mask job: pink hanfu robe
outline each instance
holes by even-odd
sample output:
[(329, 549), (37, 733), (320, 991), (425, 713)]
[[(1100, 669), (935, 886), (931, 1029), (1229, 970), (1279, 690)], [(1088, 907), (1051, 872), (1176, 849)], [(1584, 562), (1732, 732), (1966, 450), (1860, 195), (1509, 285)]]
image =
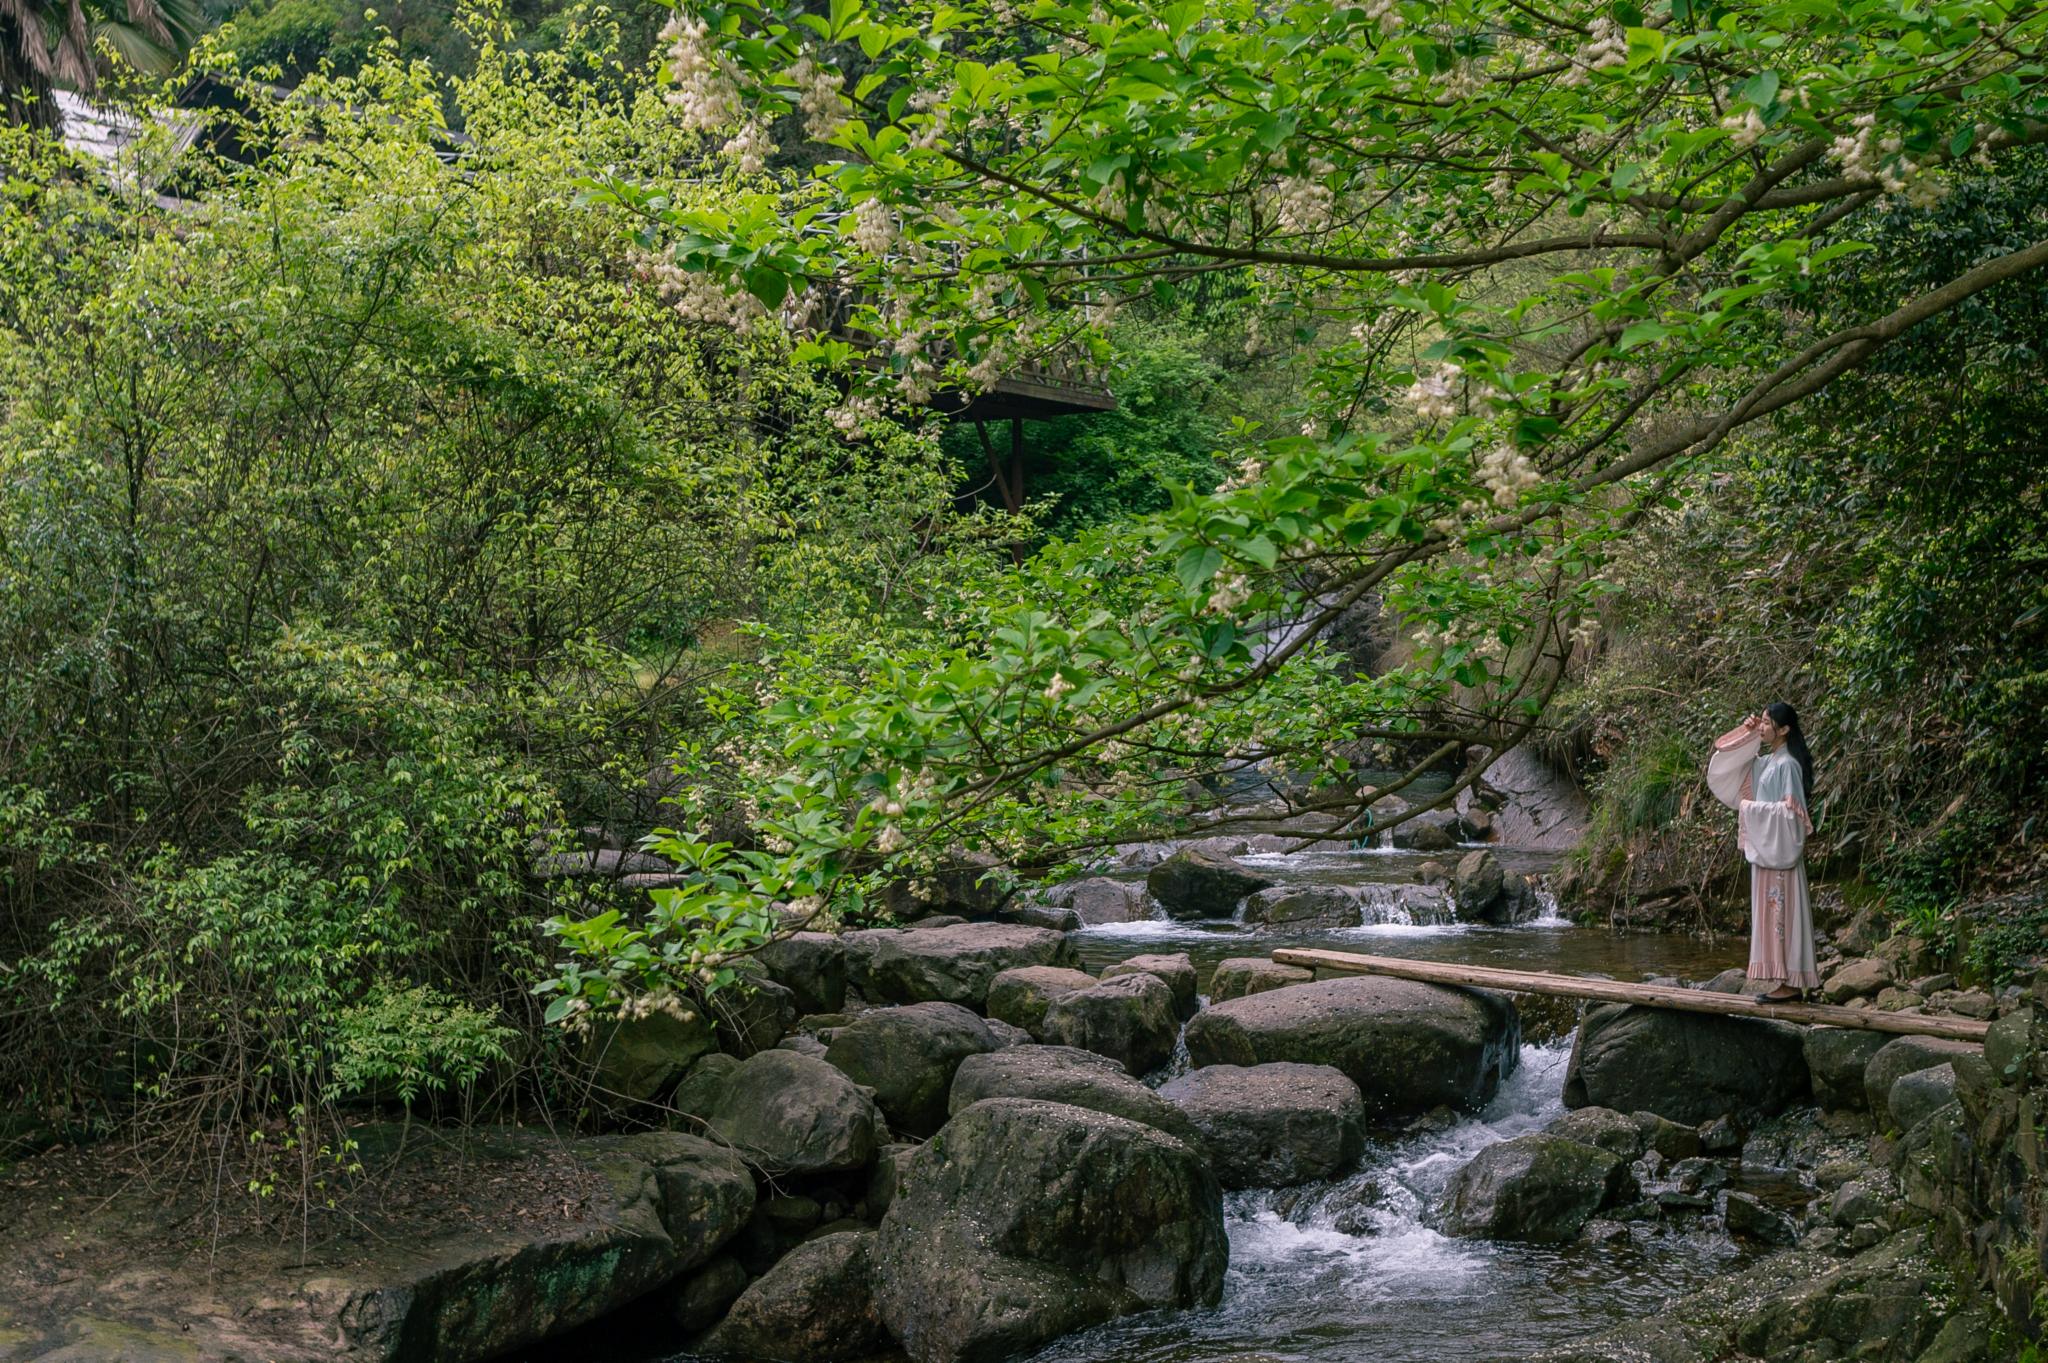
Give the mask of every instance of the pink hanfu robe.
[(1803, 858), (1804, 843), (1812, 830), (1798, 760), (1782, 749), (1759, 756), (1761, 740), (1754, 731), (1738, 728), (1715, 740), (1706, 780), (1716, 797), (1737, 811), (1739, 842), (1751, 867), (1751, 952), (1747, 968), (1748, 986), (1765, 991), (1780, 985), (1798, 989), (1819, 988), (1808, 887)]

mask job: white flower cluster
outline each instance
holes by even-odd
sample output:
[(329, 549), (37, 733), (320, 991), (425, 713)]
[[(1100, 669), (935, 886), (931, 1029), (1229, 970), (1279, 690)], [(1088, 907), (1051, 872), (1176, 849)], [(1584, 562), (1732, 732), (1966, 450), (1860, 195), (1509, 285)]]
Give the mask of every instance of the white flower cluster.
[(667, 102), (679, 110), (684, 127), (697, 131), (708, 131), (726, 127), (739, 119), (741, 112), (738, 88), (730, 61), (713, 47), (706, 23), (693, 16), (678, 11), (661, 32), (660, 38), (668, 43), (669, 68), (675, 83), (666, 96)]
[(880, 199), (871, 198), (861, 202), (855, 209), (852, 237), (855, 246), (868, 255), (879, 258), (885, 255), (894, 244), (898, 235), (895, 214)]
[(1074, 684), (1066, 679), (1062, 674), (1055, 673), (1044, 692), (1045, 697), (1048, 701), (1057, 703), (1062, 696), (1075, 690)]
[(1212, 614), (1233, 614), (1248, 602), (1252, 593), (1250, 582), (1244, 574), (1239, 573), (1217, 579), (1213, 587), (1205, 611)]
[(866, 438), (865, 426), (869, 421), (878, 420), (882, 414), (878, 403), (873, 398), (853, 397), (828, 410), (826, 414), (827, 418), (840, 433), (850, 439), (858, 440)]
[(1503, 442), (1488, 452), (1477, 468), (1477, 479), (1491, 490), (1495, 504), (1504, 509), (1511, 509), (1517, 506), (1522, 493), (1541, 484), (1542, 478), (1528, 458), (1510, 444)]
[(631, 259), (639, 276), (653, 284), (659, 297), (683, 320), (742, 331), (759, 318), (765, 316), (765, 310), (756, 298), (747, 293), (728, 291), (721, 282), (709, 274), (685, 270), (664, 257), (649, 252), (634, 252)]
[(1897, 133), (1878, 138), (1875, 113), (1866, 112), (1853, 119), (1851, 132), (1836, 136), (1831, 145), (1831, 155), (1842, 163), (1845, 174), (1852, 179), (1876, 180), (1886, 194), (1903, 196), (1910, 206), (1921, 209), (1932, 207), (1946, 194), (1946, 186), (1931, 174), (1926, 167), (1903, 154), (1903, 140)]
[(1627, 59), (1627, 41), (1625, 28), (1610, 17), (1602, 16), (1592, 20), (1588, 40), (1573, 58), (1574, 69), (1566, 78), (1566, 84), (1584, 84), (1590, 77), (1590, 73), (1625, 66)]
[(843, 76), (837, 71), (818, 62), (806, 52), (785, 74), (785, 81), (799, 88), (798, 105), (804, 117), (806, 134), (817, 141), (827, 141), (845, 126), (844, 102), (842, 96)]
[(1731, 112), (1721, 120), (1720, 126), (1731, 134), (1731, 139), (1736, 146), (1745, 150), (1755, 146), (1768, 131), (1760, 113), (1754, 105), (1745, 107), (1740, 113)]
[(1249, 486), (1258, 481), (1265, 472), (1265, 465), (1257, 460), (1248, 458), (1238, 466), (1237, 471), (1217, 486), (1217, 492), (1221, 493)]
[(1284, 178), (1273, 191), (1270, 200), (1270, 208), (1274, 219), (1282, 230), (1289, 233), (1313, 232), (1329, 226), (1334, 214), (1335, 193), (1310, 175)]
[(1404, 21), (1397, 9), (1395, 0), (1347, 0), (1345, 8), (1363, 10), (1367, 18), (1376, 24), (1384, 31), (1391, 32), (1402, 27)]
[(1474, 61), (1456, 61), (1442, 80), (1443, 95), (1454, 103), (1472, 99), (1482, 91), (1487, 79), (1481, 63)]
[(695, 1013), (684, 1007), (681, 999), (672, 990), (660, 989), (635, 997), (621, 1006), (620, 1015), (623, 1021), (636, 1021), (658, 1014), (664, 1014), (683, 1024), (695, 1021)]
[(1599, 620), (1589, 616), (1578, 621), (1570, 632), (1569, 639), (1574, 646), (1582, 648), (1590, 647), (1598, 638), (1601, 630)]
[(742, 174), (755, 175), (762, 173), (766, 167), (766, 158), (777, 150), (766, 126), (757, 120), (749, 120), (722, 147), (723, 153), (736, 159)]
[(1419, 376), (1404, 394), (1404, 400), (1424, 425), (1454, 420), (1459, 412), (1453, 389), (1460, 372), (1455, 366), (1440, 366), (1430, 374)]

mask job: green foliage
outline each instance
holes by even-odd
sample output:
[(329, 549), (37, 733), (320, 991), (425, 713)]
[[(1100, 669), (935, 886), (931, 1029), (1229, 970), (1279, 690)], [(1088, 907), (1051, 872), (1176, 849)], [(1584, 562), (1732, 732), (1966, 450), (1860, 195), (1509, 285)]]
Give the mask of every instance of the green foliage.
[[(1045, 534), (1062, 539), (1089, 527), (1168, 508), (1171, 488), (1191, 486), (1208, 493), (1224, 478), (1231, 448), (1242, 441), (1230, 419), (1249, 415), (1233, 391), (1240, 379), (1199, 347), (1200, 334), (1193, 326), (1125, 317), (1108, 336), (1113, 358), (1108, 381), (1118, 401), (1115, 411), (1061, 417), (1027, 426), (1024, 490), (1028, 498), (1051, 505), (1041, 522)], [(975, 431), (959, 426), (945, 433), (945, 450), (960, 468), (962, 484), (979, 487), (991, 481), (986, 454)], [(999, 425), (989, 432), (997, 458), (1008, 458), (1008, 435)]]
[[(566, 50), (528, 59), (485, 42), (473, 77), (451, 86), (381, 47), (360, 76), (308, 75), (298, 100), (262, 102), (235, 129), (256, 165), (191, 161), (183, 173), (205, 211), (179, 215), (106, 193), (46, 142), (0, 129), (0, 665), (0, 1101), (88, 1115), (199, 1149), (241, 1147), (258, 1190), (295, 1175), (301, 1197), (351, 1164), (344, 1111), (362, 1103), (471, 1105), (488, 1074), (498, 1103), (547, 1100), (544, 921), (588, 918), (584, 891), (534, 880), (531, 859), (567, 845), (566, 826), (657, 824), (665, 753), (707, 719), (704, 687), (749, 658), (734, 621), (833, 621), (872, 632), (921, 611), (950, 558), (981, 563), (980, 530), (950, 517), (949, 480), (932, 438), (882, 423), (857, 444), (832, 420), (839, 390), (788, 364), (783, 337), (697, 318), (609, 211), (579, 204), (575, 176), (594, 164), (654, 173), (704, 156), (649, 85), (624, 77), (600, 34), (584, 33)], [(765, 907), (704, 910), (727, 876), (711, 854), (692, 860), (701, 888), (614, 902), (688, 968), (760, 943)], [(445, 98), (469, 131), (460, 160), (446, 161)]]

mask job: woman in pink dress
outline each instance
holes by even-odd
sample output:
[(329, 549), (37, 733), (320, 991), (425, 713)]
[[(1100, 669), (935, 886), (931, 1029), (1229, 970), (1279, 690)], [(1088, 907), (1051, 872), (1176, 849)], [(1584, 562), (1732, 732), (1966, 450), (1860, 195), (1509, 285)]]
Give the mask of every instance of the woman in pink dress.
[(1814, 769), (1794, 708), (1778, 701), (1715, 740), (1707, 780), (1715, 795), (1738, 812), (1738, 840), (1751, 866), (1751, 950), (1747, 971), (1748, 981), (1763, 1001), (1787, 1000), (1819, 986), (1803, 849), (1812, 827), (1808, 810)]

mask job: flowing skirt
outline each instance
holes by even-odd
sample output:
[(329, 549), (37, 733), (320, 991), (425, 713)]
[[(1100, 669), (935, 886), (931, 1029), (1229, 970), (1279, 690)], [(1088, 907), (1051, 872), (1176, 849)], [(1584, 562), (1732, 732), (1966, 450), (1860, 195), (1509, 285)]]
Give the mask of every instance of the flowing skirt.
[(1818, 988), (1821, 982), (1815, 966), (1815, 950), (1806, 872), (1803, 859), (1789, 869), (1772, 869), (1752, 864), (1751, 950), (1746, 974), (1748, 987), (1766, 989), (1782, 985), (1793, 988)]

